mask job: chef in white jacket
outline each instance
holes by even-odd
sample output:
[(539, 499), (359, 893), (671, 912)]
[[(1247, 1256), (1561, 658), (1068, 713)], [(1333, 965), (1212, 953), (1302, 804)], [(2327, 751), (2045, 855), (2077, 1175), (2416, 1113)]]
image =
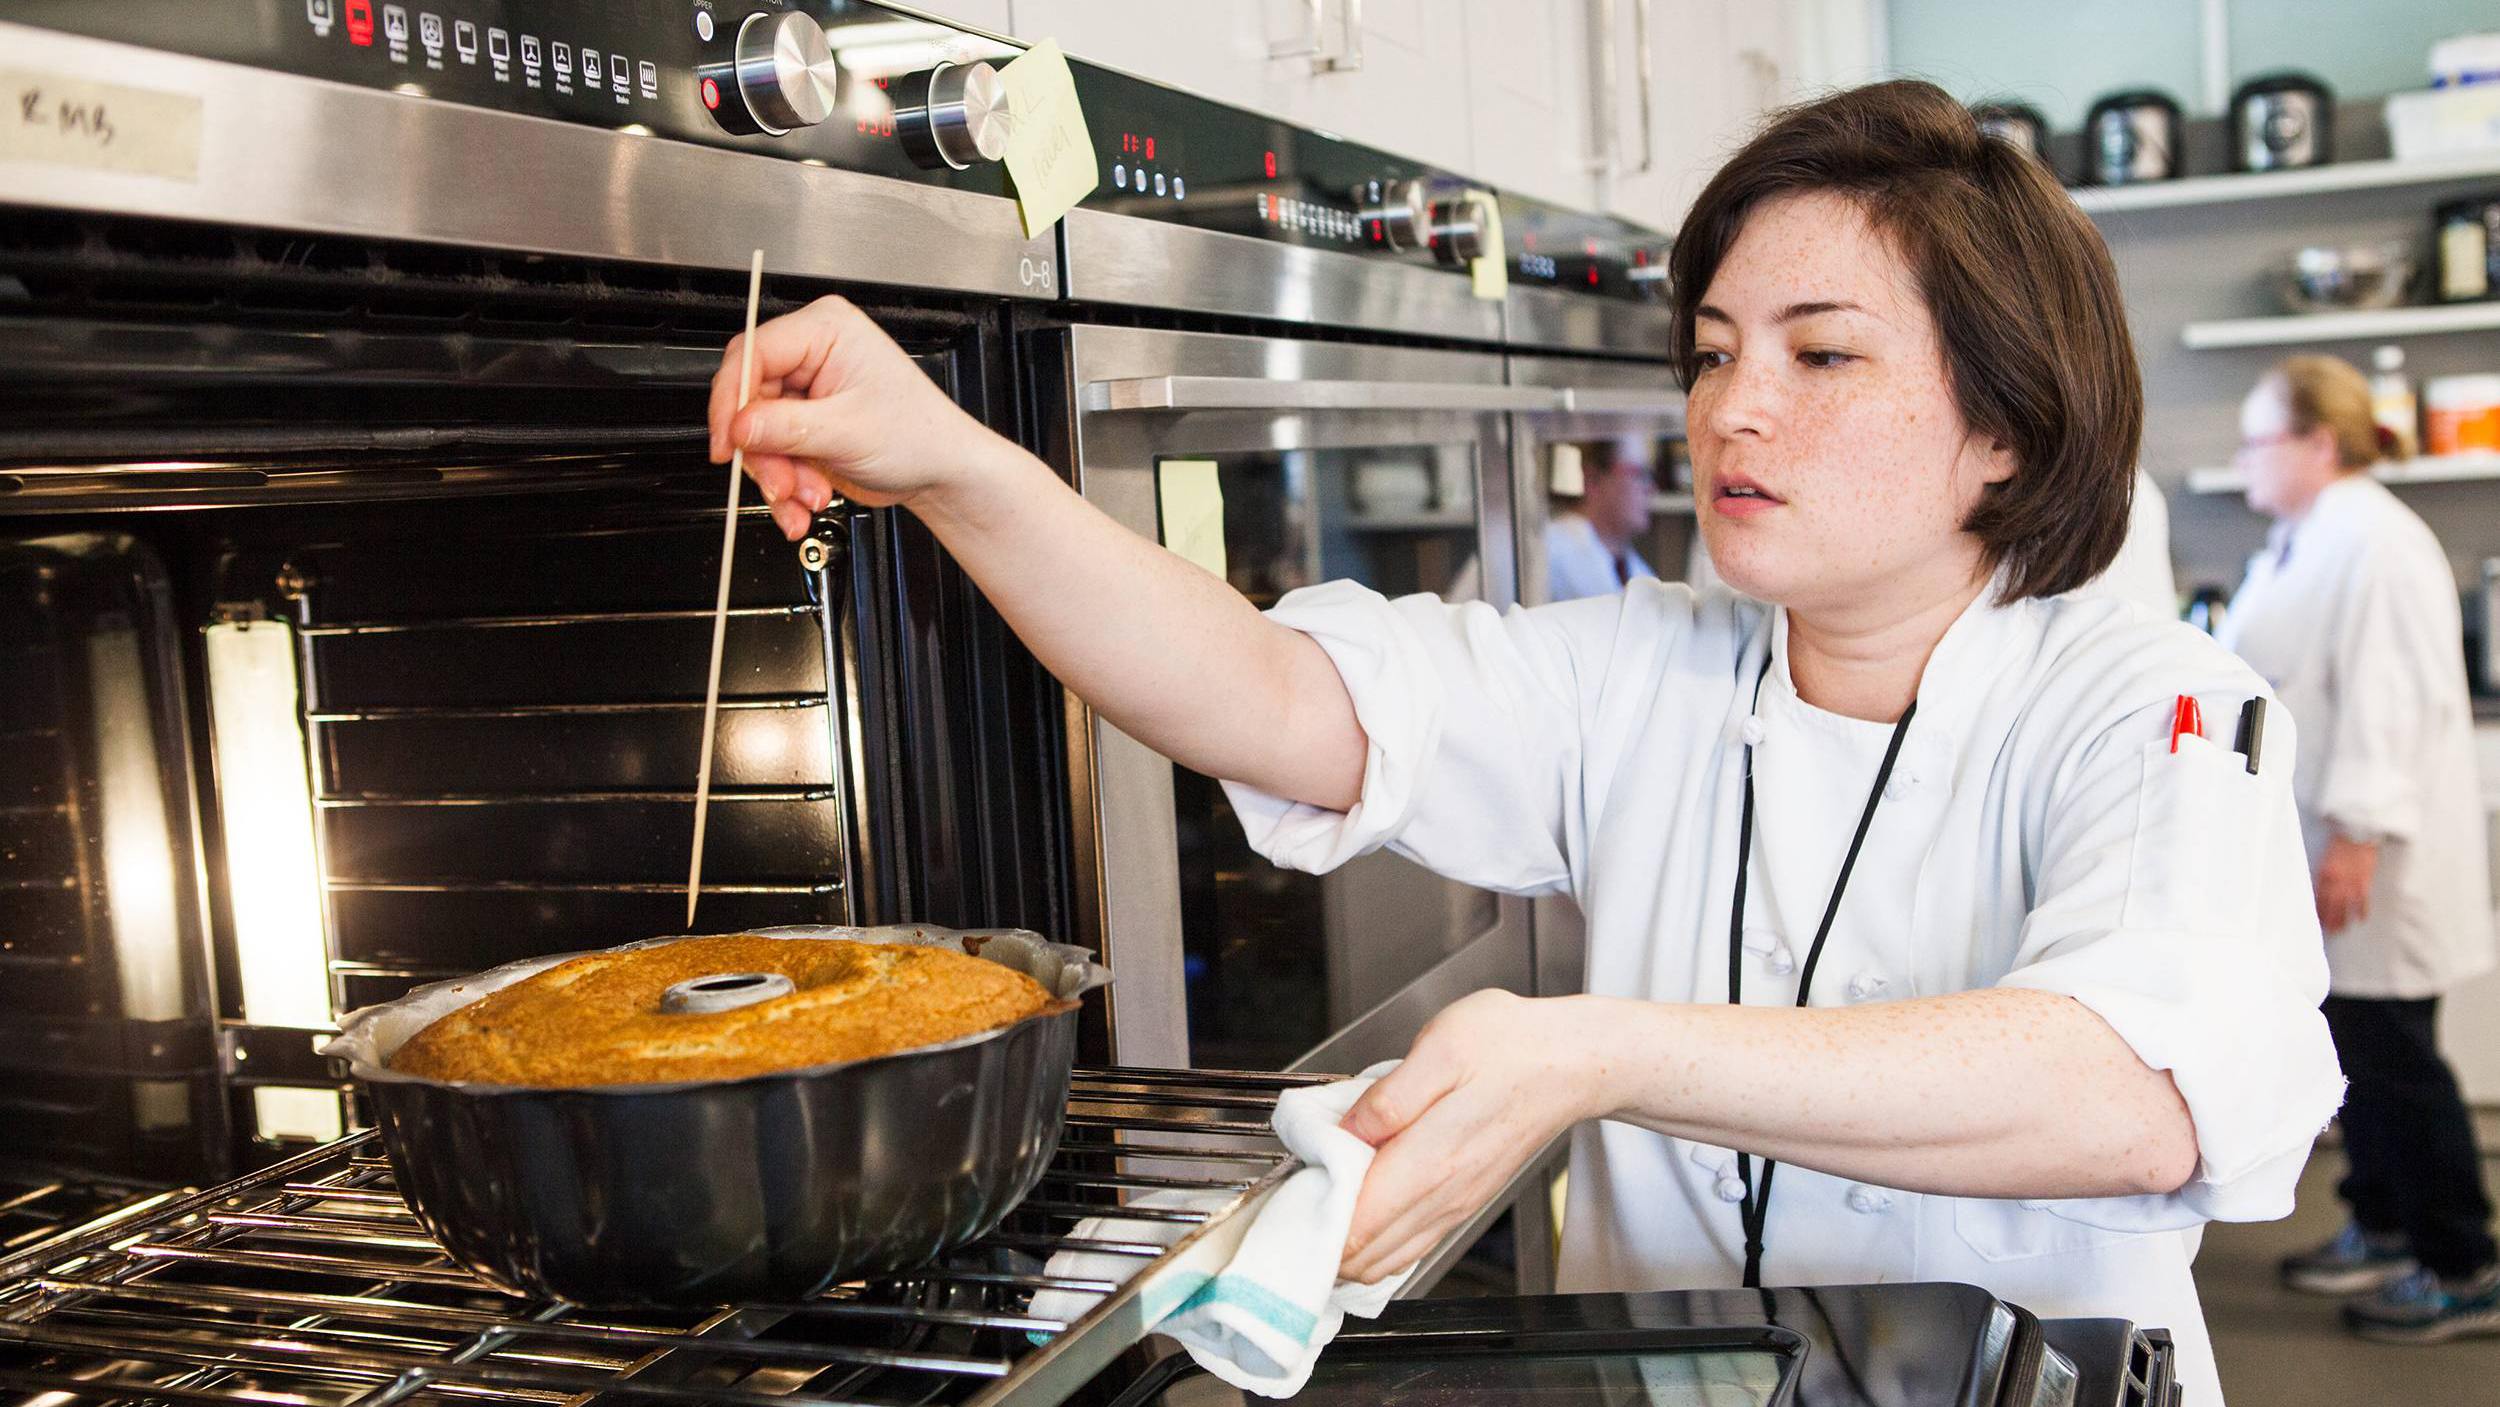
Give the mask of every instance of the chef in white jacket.
[(2423, 1343), (2500, 1330), (2500, 1275), (2471, 1118), (2435, 1039), (2439, 996), (2494, 964), (2486, 840), (2454, 575), (2430, 528), (2366, 470), (2380, 457), (2368, 383), (2357, 369), (2332, 357), (2301, 356), (2272, 370), (2242, 405), (2243, 460), (2251, 506), (2276, 520), (2231, 606), (2220, 638), (2266, 676), (2302, 724), (2295, 788), (2332, 978), (2325, 1013), (2352, 1086), (2343, 1117), (2349, 1175), (2339, 1189), (2354, 1218), (2331, 1242), (2287, 1259), (2282, 1274), (2293, 1287), (2329, 1294), (2376, 1292), (2345, 1307), (2345, 1324), (2374, 1338)]
[[(787, 533), (839, 493), (916, 512), (1059, 679), (1127, 734), (1232, 787), (1253, 842), (1281, 863), (1319, 869), (1386, 845), (1456, 878), (1514, 892), (1571, 891), (1590, 918), (1588, 994), (1546, 999), (1480, 992), (1443, 1011), (1345, 1124), (1377, 1147), (1340, 1273), (1375, 1282), (1449, 1235), (1554, 1137), (1570, 1132), (1573, 1173), (1561, 1277), (1573, 1290), (1932, 1279), (1979, 1283), (2044, 1315), (2113, 1314), (2175, 1331), (2191, 1401), (2220, 1400), (2188, 1261), (2204, 1220), (2278, 1217), (2342, 1086), (2317, 1007), (2327, 980), (2287, 779), (2298, 730), (2275, 708), (2261, 759), (2233, 751), (2229, 721), (2266, 686), (2196, 631), (2109, 603), (2062, 600), (2117, 553), (2141, 423), (2141, 391), (2114, 273), (2097, 234), (2055, 182), (1932, 85), (1904, 81), (1845, 92), (1784, 114), (1703, 191), (1675, 244), (1676, 334), (1705, 532), (1735, 594), (1636, 580), (1624, 593), (1511, 612), (1333, 584), (1294, 593), (1264, 616), (1219, 581), (1110, 522), (1031, 456), (962, 417), (857, 309), (829, 300), (758, 331), (759, 402), (740, 412), (734, 345), (712, 398), (713, 454), (738, 447)], [(2179, 695), (2200, 699), (2210, 726), (2173, 738)]]
[(1648, 455), (1634, 438), (1626, 437), (1582, 445), (1558, 443), (1549, 488), (1550, 513), (1543, 535), (1550, 600), (1559, 601), (1611, 594), (1623, 590), (1631, 581), (1657, 575), (1637, 551), (1636, 543), (1650, 528), (1655, 487)]

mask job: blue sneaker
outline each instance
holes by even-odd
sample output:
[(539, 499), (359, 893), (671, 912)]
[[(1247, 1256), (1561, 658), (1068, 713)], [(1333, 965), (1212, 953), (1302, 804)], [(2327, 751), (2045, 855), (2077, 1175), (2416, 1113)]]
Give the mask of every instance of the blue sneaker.
[(2337, 1235), (2322, 1246), (2283, 1258), (2279, 1268), (2283, 1283), (2291, 1289), (2313, 1294), (2346, 1297), (2382, 1290), (2418, 1268), (2402, 1233), (2382, 1235), (2366, 1232), (2356, 1223), (2349, 1221)]
[(2500, 1334), (2500, 1264), (2462, 1281), (2445, 1280), (2426, 1269), (2419, 1269), (2370, 1297), (2347, 1304), (2341, 1312), (2345, 1327), (2364, 1337), (2385, 1342), (2415, 1344), (2437, 1343), (2470, 1336)]

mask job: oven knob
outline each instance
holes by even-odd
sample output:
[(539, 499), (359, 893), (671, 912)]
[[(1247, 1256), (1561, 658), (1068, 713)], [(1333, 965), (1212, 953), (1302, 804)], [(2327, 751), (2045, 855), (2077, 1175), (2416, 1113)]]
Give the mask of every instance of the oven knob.
[(1418, 179), (1370, 183), (1358, 201), (1363, 235), (1396, 251), (1423, 248), (1428, 206), (1426, 185)]
[(741, 22), (731, 46), (730, 61), (700, 67), (707, 107), (720, 97), (713, 109), (722, 126), (736, 133), (780, 135), (824, 122), (835, 110), (839, 69), (822, 26), (809, 16), (794, 12), (754, 13)]
[(1431, 203), (1429, 225), (1430, 245), (1437, 260), (1444, 265), (1461, 266), (1483, 253), (1483, 232), (1487, 217), (1481, 200), (1470, 195)]
[(998, 70), (986, 62), (963, 64), (949, 62), (893, 81), (895, 135), (910, 159), (923, 169), (965, 169), (977, 162), (997, 161), (1005, 152), (1010, 115), (1006, 90)]

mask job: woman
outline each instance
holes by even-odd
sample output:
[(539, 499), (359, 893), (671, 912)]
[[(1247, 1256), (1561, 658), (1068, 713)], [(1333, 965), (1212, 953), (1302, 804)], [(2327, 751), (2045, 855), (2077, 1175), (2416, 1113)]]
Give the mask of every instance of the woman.
[(2197, 633), (2115, 603), (2057, 600), (2107, 566), (2125, 530), (2141, 393), (2107, 251), (2055, 182), (1930, 85), (1897, 82), (1844, 93), (1780, 117), (1703, 191), (1674, 250), (1675, 332), (1706, 534), (1734, 594), (1639, 580), (1622, 594), (1509, 613), (1333, 583), (1294, 593), (1262, 617), (1220, 582), (1108, 522), (1033, 458), (960, 417), (862, 315), (830, 301), (759, 330), (760, 402), (739, 413), (733, 372), (714, 384), (713, 454), (741, 445), (778, 522), (794, 534), (837, 493), (913, 510), (949, 545), (1036, 655), (1111, 722), (1187, 766), (1225, 779), (1255, 844), (1276, 861), (1316, 871), (1385, 844), (1461, 881), (1514, 892), (1572, 891), (1590, 920), (1589, 995), (1539, 1001), (1481, 992), (1444, 1011), (1346, 1121), (1377, 1147), (1342, 1273), (1373, 1281), (1414, 1260), (1566, 1128), (1574, 1151), (1561, 1280), (1569, 1290), (1921, 1279), (1975, 1281), (2046, 1315), (2114, 1314), (2175, 1329), (2196, 1401), (2219, 1397), (2187, 1262), (2203, 1220), (2276, 1217), (2341, 1088), (2317, 1006), (2326, 980), (2287, 783), (2291, 728), (2277, 711), (2258, 771), (2218, 743), (2169, 744), (2179, 694), (2227, 721), (2263, 682)]
[(2500, 1331), (2500, 1267), (2471, 1119), (2435, 1036), (2440, 994), (2493, 966), (2493, 938), (2485, 836), (2455, 583), (2446, 554), (2422, 520), (2366, 472), (2381, 450), (2368, 383), (2358, 370), (2332, 357), (2297, 356), (2276, 367), (2248, 394), (2241, 411), (2249, 505), (2277, 521), (2231, 605), (2221, 639), (2267, 676), (2305, 723), (2295, 788), (2332, 978), (2323, 1011), (2352, 1087), (2342, 1114), (2348, 1173), (2338, 1190), (2353, 1219), (2332, 1241), (2283, 1262), (2286, 1283), (2317, 1294), (2364, 1295), (2343, 1310), (2345, 1325), (2372, 1338), (2418, 1343)]

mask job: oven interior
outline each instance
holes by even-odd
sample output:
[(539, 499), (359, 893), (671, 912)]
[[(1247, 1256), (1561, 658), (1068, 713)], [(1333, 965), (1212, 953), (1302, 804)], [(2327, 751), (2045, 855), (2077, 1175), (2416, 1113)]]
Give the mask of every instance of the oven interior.
[[(354, 1122), (311, 1038), (342, 1011), (492, 963), (681, 931), (724, 480), (702, 451), (706, 386), (744, 309), (737, 275), (13, 211), (0, 230), (0, 1032), (0, 1208), (112, 1200), (124, 1187), (211, 1181)], [(740, 519), (698, 932), (789, 922), (930, 922), (1068, 932), (1060, 694), (923, 530), (892, 513), (835, 505), (802, 544), (786, 543), (751, 496)], [(1004, 309), (978, 300), (874, 296), (849, 288), (972, 413), (1013, 434)], [(767, 280), (765, 317), (834, 290), (833, 285)]]

